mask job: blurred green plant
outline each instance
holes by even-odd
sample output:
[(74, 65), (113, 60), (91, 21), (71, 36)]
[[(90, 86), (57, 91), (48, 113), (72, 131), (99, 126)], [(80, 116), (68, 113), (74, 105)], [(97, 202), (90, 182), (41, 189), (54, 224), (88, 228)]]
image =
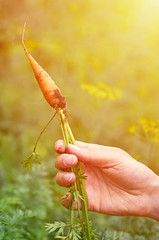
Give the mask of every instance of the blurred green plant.
[[(13, 170), (12, 175), (12, 181), (8, 181), (1, 187), (0, 192), (0, 239), (8, 240), (13, 239), (19, 240), (26, 239), (30, 240), (37, 239), (41, 240), (48, 239), (44, 226), (45, 219), (49, 216), (49, 212), (53, 207), (52, 197), (53, 199), (52, 191), (52, 187), (49, 180), (45, 178), (46, 173), (36, 168), (32, 174), (23, 172), (21, 173), (16, 170)], [(5, 170), (1, 167), (0, 175)]]
[(108, 217), (106, 224), (106, 228), (107, 228), (103, 233), (101, 237), (101, 240), (109, 240), (107, 239), (114, 240), (123, 240), (121, 239), (128, 240), (153, 240), (158, 239), (159, 235), (159, 225), (158, 221), (152, 219), (139, 217), (131, 217), (133, 216), (127, 217), (118, 217), (112, 216), (114, 217)]

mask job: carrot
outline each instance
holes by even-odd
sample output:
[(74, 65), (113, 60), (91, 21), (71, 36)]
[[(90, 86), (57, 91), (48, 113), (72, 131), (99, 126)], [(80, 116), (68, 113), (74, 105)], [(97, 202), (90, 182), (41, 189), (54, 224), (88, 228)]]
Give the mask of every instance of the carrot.
[[(40, 161), (39, 156), (36, 151), (37, 144), (41, 136), (46, 128), (55, 116), (57, 113), (58, 116), (62, 132), (66, 148), (68, 144), (75, 144), (75, 140), (68, 122), (68, 118), (67, 113), (65, 108), (66, 104), (65, 99), (60, 90), (48, 74), (36, 61), (31, 55), (28, 51), (24, 43), (24, 36), (26, 24), (25, 23), (22, 38), (22, 44), (26, 55), (30, 62), (36, 78), (40, 87), (45, 98), (49, 104), (51, 106), (57, 111), (41, 132), (35, 144), (32, 154), (27, 158), (22, 161), (23, 167), (28, 167), (32, 170), (33, 163), (37, 162), (41, 165), (41, 159)], [(70, 170), (76, 174), (76, 180), (71, 187), (69, 192), (71, 196), (70, 205), (71, 203), (71, 221), (69, 230), (65, 239), (72, 239), (72, 236), (76, 237), (76, 239), (80, 239), (87, 240), (95, 239), (96, 238), (91, 236), (93, 236), (93, 232), (91, 232), (90, 223), (89, 224), (88, 214), (87, 197), (84, 180), (85, 176), (82, 170), (81, 164), (79, 161), (77, 165)], [(67, 225), (60, 222), (56, 222), (51, 224), (51, 228), (56, 230), (58, 228), (62, 229)], [(74, 209), (74, 203), (76, 202), (78, 210), (78, 215), (76, 219)], [(80, 224), (81, 230), (80, 228), (76, 234), (77, 224), (76, 222), (78, 218)], [(80, 202), (81, 200), (82, 215), (80, 211)], [(48, 225), (47, 228), (50, 233), (50, 225)], [(59, 235), (56, 237), (61, 238)]]
[(52, 79), (49, 75), (37, 62), (28, 51), (24, 43), (24, 36), (26, 24), (25, 22), (24, 27), (24, 28), (22, 36), (22, 44), (26, 55), (32, 67), (35, 77), (36, 78), (38, 83), (45, 98), (51, 107), (53, 107), (55, 110), (59, 108), (63, 109), (66, 107), (66, 103), (65, 98), (62, 94), (60, 90)]

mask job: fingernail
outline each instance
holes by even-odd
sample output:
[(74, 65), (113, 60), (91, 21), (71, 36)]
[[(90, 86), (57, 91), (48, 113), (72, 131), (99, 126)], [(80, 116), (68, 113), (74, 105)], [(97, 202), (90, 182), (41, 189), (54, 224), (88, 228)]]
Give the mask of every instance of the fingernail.
[(70, 148), (74, 151), (79, 151), (80, 149), (81, 148), (77, 146), (72, 144), (67, 145), (71, 147)]
[(72, 178), (73, 178), (73, 174), (69, 173), (66, 173), (64, 176), (64, 180), (67, 182), (71, 182)]
[(67, 157), (64, 162), (64, 165), (67, 167), (73, 166), (76, 162), (77, 161), (76, 157), (72, 155), (72, 156)]
[(60, 150), (63, 145), (63, 144), (60, 140), (57, 144), (57, 151)]

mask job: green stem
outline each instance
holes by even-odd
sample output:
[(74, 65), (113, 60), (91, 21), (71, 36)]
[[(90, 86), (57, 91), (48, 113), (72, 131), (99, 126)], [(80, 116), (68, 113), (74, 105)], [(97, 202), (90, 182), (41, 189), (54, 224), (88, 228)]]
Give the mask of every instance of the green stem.
[[(61, 111), (57, 111), (58, 113), (59, 118), (62, 131), (62, 133), (63, 135), (66, 148), (67, 148), (67, 146), (70, 142), (70, 140), (68, 130), (66, 123), (65, 115), (64, 114), (63, 115)], [(73, 225), (74, 221), (74, 197), (72, 194), (71, 198), (72, 196), (71, 202), (72, 200), (71, 207), (71, 225)], [(78, 216), (81, 223), (82, 228), (84, 231), (83, 223), (81, 218), (79, 202), (78, 200), (77, 202)], [(76, 181), (73, 185), (75, 190), (76, 198), (77, 199), (78, 199), (78, 195), (77, 185)], [(75, 173), (76, 175), (76, 170), (75, 168), (71, 168), (71, 171)]]
[[(88, 238), (89, 240), (91, 239), (90, 228), (89, 220), (88, 215), (88, 207), (87, 196), (84, 180), (84, 179), (80, 177), (83, 176), (83, 172), (82, 169), (81, 164), (82, 163), (78, 162), (77, 169), (79, 169), (79, 171), (77, 171), (80, 179), (81, 180), (77, 182), (78, 188), (81, 195), (83, 199), (82, 201), (81, 199), (82, 205), (82, 211), (83, 217), (85, 220), (85, 224), (86, 232), (88, 236)], [(74, 137), (70, 128), (69, 124), (67, 123), (72, 143), (72, 144), (76, 145)]]
[[(78, 162), (77, 166), (71, 169), (76, 175), (75, 190), (75, 194), (77, 194), (77, 187), (79, 191), (79, 192), (83, 199), (81, 199), (82, 209), (82, 210), (83, 222), (82, 221), (81, 220), (83, 232), (83, 238), (87, 240), (91, 240), (90, 228), (88, 214), (87, 197), (85, 185), (84, 180), (82, 177), (83, 175), (82, 167), (80, 162)], [(58, 109), (57, 111), (60, 121), (62, 131), (66, 147), (70, 143), (76, 145), (75, 140), (70, 127), (68, 123), (67, 119), (65, 115), (61, 109)], [(77, 201), (78, 213), (80, 218), (81, 218), (80, 216), (79, 201)], [(71, 214), (72, 216), (72, 212), (71, 210)], [(83, 223), (84, 222), (84, 225), (83, 227)], [(84, 230), (85, 227), (85, 232)]]
[[(66, 148), (69, 143), (68, 135), (66, 130), (63, 117), (61, 113), (59, 112), (61, 111), (57, 111), (59, 119), (62, 132)], [(72, 199), (73, 197), (72, 195), (71, 198), (71, 202), (72, 200), (71, 204), (71, 226), (73, 225), (74, 221), (74, 199)]]

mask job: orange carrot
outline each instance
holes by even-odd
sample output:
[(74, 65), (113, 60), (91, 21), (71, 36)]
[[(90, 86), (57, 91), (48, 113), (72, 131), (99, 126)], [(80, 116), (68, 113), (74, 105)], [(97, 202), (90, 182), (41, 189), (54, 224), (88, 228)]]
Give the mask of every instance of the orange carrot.
[(60, 90), (52, 79), (49, 75), (36, 61), (31, 55), (28, 51), (24, 43), (24, 36), (26, 24), (25, 22), (24, 27), (24, 28), (22, 36), (22, 44), (26, 55), (31, 64), (34, 74), (37, 80), (43, 94), (49, 105), (55, 109), (59, 108), (63, 109), (66, 107), (66, 103), (65, 98), (62, 94)]

